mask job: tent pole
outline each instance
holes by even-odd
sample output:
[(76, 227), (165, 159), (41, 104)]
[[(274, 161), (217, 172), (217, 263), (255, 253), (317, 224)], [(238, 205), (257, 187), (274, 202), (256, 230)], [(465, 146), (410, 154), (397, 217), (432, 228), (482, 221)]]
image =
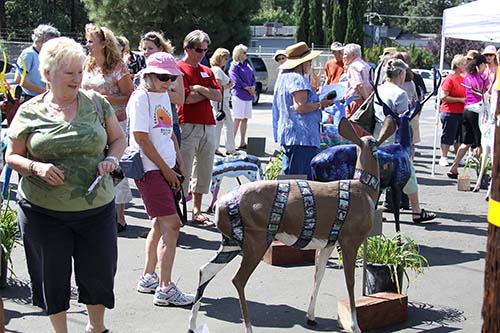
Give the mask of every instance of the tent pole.
[[(438, 137), (439, 117), (439, 113), (441, 97), (441, 89), (438, 89), (435, 106), (435, 124), (434, 137), (433, 154), (432, 163), (431, 176), (434, 177), (435, 175), (436, 156), (436, 152), (438, 144)], [(443, 72), (444, 58), (445, 42), (444, 29), (442, 29), (441, 43), (440, 54), (440, 61), (439, 68), (441, 74)], [(445, 16), (443, 16), (443, 27), (445, 26), (444, 22), (445, 20)]]

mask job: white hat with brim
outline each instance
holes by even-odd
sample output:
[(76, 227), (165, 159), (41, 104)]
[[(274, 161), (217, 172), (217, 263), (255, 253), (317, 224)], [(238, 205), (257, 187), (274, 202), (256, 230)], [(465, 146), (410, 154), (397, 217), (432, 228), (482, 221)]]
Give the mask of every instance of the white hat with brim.
[(139, 72), (140, 75), (149, 74), (153, 73), (156, 74), (167, 74), (176, 76), (183, 75), (182, 71), (178, 68), (175, 58), (171, 54), (164, 52), (158, 52), (149, 56), (146, 60), (147, 67)]
[(285, 50), (279, 49), (281, 50), (277, 50), (274, 55), (274, 57), (273, 57), (275, 61), (279, 61), (277, 60), (278, 56), (282, 55), (286, 57), (286, 55)]
[(287, 61), (282, 64), (278, 67), (281, 69), (292, 69), (303, 63), (313, 59), (322, 53), (321, 51), (313, 51), (309, 49), (308, 45), (304, 42), (300, 42), (295, 44), (291, 45), (286, 48), (285, 53), (287, 57)]
[(482, 55), (486, 55), (491, 54), (496, 55), (497, 51), (496, 47), (492, 45), (490, 45), (486, 46), (486, 47), (482, 53)]

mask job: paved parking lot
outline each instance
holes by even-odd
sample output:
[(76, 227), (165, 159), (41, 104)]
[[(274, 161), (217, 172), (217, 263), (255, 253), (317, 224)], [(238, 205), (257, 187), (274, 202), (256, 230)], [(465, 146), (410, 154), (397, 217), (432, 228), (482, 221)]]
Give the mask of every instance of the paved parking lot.
[[(438, 218), (430, 223), (416, 225), (411, 222), (411, 215), (402, 214), (402, 231), (420, 243), (422, 253), (429, 259), (430, 268), (416, 278), (412, 276), (409, 291), (409, 320), (404, 324), (372, 332), (479, 332), (482, 323), (480, 314), (483, 294), (484, 262), (487, 232), (487, 203), (483, 200), (484, 193), (457, 192), (456, 182), (445, 177), (446, 168), (437, 166), (437, 176), (431, 177), (432, 144), (434, 127), (434, 104), (429, 104), (424, 109), (421, 120), (423, 142), (418, 146), (419, 155), (415, 161), (419, 182), (422, 207), (438, 214)], [(337, 301), (347, 297), (343, 273), (333, 257), (329, 263), (319, 296), (317, 310), (318, 326), (313, 329), (306, 325), (305, 316), (313, 281), (314, 268), (310, 265), (295, 267), (273, 267), (262, 262), (249, 280), (246, 291), (255, 333), (274, 332), (300, 333), (317, 331), (326, 332), (340, 332), (336, 321)], [(144, 240), (139, 236), (149, 225), (142, 203), (135, 189), (134, 199), (127, 211), (128, 229), (119, 235), (119, 267), (116, 279), (116, 308), (107, 312), (106, 321), (111, 332), (186, 332), (189, 309), (154, 307), (151, 295), (140, 294), (134, 290), (143, 265)], [(207, 288), (198, 319), (198, 325), (207, 324), (211, 333), (244, 332), (236, 290), (230, 282), (238, 267), (239, 258), (235, 258), (211, 283)], [(30, 305), (29, 283), (22, 245), (15, 249), (13, 261), (15, 275), (2, 292), (5, 301), (7, 332), (51, 332), (49, 321), (38, 309)], [(196, 227), (188, 224), (182, 228), (173, 274), (174, 279), (183, 290), (194, 292), (197, 285), (198, 269), (212, 257), (219, 245), (220, 235), (216, 229)], [(267, 137), (266, 152), (270, 154), (279, 147), (272, 142), (270, 103), (270, 95), (262, 95), (260, 106), (256, 107), (254, 119), (249, 121), (249, 136)], [(85, 307), (73, 300), (68, 316), (70, 332), (83, 332), (86, 322)], [(391, 215), (386, 215), (389, 221), (383, 224), (383, 231), (388, 235), (395, 233)], [(234, 179), (223, 180), (222, 193), (238, 187)], [(356, 269), (356, 294), (361, 295), (361, 269)], [(211, 201), (208, 194), (204, 199), (204, 207)]]

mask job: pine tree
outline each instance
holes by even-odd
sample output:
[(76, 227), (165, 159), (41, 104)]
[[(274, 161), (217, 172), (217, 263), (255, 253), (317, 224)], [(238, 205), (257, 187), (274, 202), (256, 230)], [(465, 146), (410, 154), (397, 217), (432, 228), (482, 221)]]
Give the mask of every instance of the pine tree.
[(325, 21), (324, 38), (324, 42), (326, 45), (330, 45), (334, 40), (333, 39), (333, 10), (334, 12), (333, 4), (333, 0), (326, 0), (325, 9)]
[(347, 26), (345, 38), (345, 43), (354, 43), (359, 44), (362, 48), (364, 44), (364, 36), (363, 27), (365, 8), (364, 4), (358, 0), (349, 0), (347, 10)]
[(332, 37), (333, 41), (343, 42), (345, 41), (347, 22), (347, 0), (335, 0), (333, 16)]
[(309, 27), (309, 22), (310, 4), (309, 0), (296, 0), (295, 6), (296, 20), (296, 24), (297, 28), (296, 33), (296, 42), (302, 41), (306, 42), (309, 46), (310, 42)]
[(260, 0), (252, 1), (210, 0), (199, 1), (195, 0), (151, 0), (146, 4), (132, 0), (117, 0), (111, 1), (89, 0), (83, 0), (88, 10), (89, 17), (98, 24), (106, 25), (117, 34), (124, 34), (131, 42), (132, 46), (137, 45), (141, 34), (151, 30), (162, 31), (166, 37), (170, 39), (178, 51), (182, 49), (183, 40), (186, 34), (195, 29), (201, 29), (208, 33), (212, 42), (210, 49), (215, 49), (222, 46), (229, 49), (240, 43), (248, 44), (250, 36), (249, 30), (250, 18), (260, 7)]
[(322, 6), (323, 0), (311, 0), (311, 7), (309, 19), (310, 25), (310, 41), (316, 45), (323, 45), (323, 14)]

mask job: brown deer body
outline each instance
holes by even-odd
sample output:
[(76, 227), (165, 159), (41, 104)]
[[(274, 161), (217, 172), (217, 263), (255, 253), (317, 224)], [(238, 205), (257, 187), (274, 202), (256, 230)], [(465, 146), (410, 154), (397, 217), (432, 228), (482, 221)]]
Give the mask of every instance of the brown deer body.
[(216, 211), (217, 226), (224, 236), (221, 247), (215, 257), (200, 269), (200, 279), (195, 302), (193, 306), (189, 324), (189, 332), (195, 332), (196, 320), (204, 290), (213, 277), (238, 254), (242, 253), (242, 261), (233, 281), (239, 295), (241, 309), (247, 333), (251, 333), (252, 329), (244, 291), (244, 287), (272, 241), (277, 239), (293, 247), (319, 249), (316, 262), (315, 284), (307, 316), (310, 324), (314, 323), (314, 308), (318, 290), (328, 258), (338, 240), (342, 249), (345, 277), (351, 308), (352, 319), (351, 330), (355, 332), (361, 332), (356, 319), (354, 296), (354, 274), (356, 254), (360, 245), (366, 238), (372, 226), (379, 188), (379, 172), (376, 154), (377, 147), (395, 131), (393, 120), (388, 116), (378, 142), (370, 137), (359, 138), (345, 118), (341, 120), (339, 127), (340, 134), (358, 146), (358, 158), (356, 165), (358, 180), (347, 180), (325, 183), (300, 180), (280, 181), (262, 181), (243, 185), (236, 191), (229, 193), (219, 200)]

